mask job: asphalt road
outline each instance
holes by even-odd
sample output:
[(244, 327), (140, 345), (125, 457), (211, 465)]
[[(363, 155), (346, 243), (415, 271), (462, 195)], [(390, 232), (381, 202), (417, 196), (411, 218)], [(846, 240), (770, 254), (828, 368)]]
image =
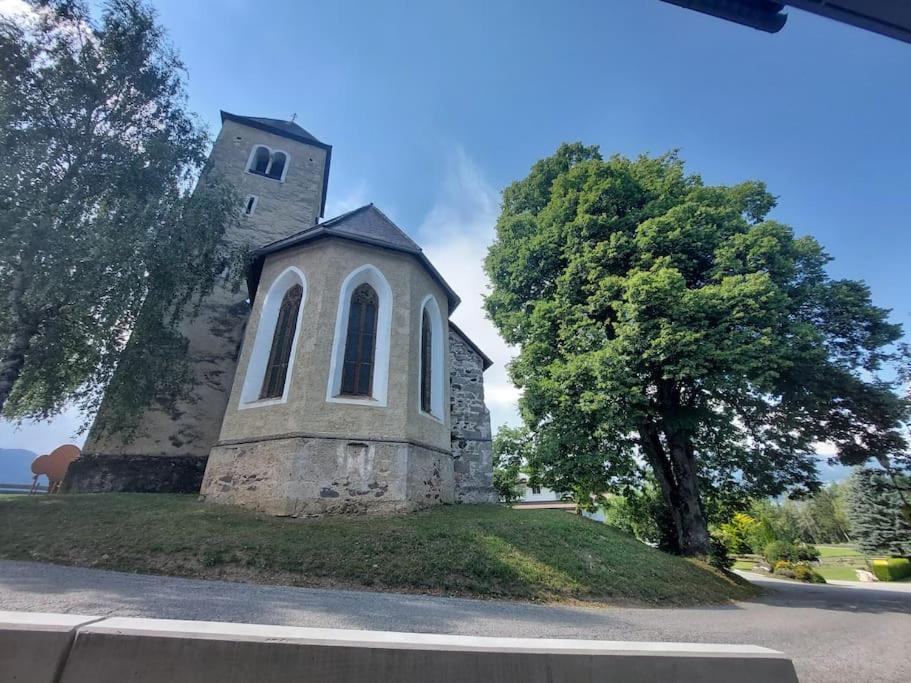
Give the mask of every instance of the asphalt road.
[(478, 635), (755, 644), (786, 652), (794, 660), (801, 682), (888, 682), (911, 681), (911, 592), (906, 590), (870, 589), (763, 581), (766, 592), (760, 599), (728, 606), (689, 609), (589, 608), (353, 591), (280, 587), (140, 575), (21, 562), (0, 561), (0, 609), (166, 618)]

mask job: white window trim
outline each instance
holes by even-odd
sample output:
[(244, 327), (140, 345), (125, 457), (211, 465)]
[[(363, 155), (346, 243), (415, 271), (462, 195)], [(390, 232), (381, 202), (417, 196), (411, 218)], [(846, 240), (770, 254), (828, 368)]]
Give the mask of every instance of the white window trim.
[[(284, 182), (291, 162), (291, 154), (282, 149), (273, 149), (266, 145), (262, 144), (257, 144), (251, 149), (245, 169), (245, 172), (251, 175), (264, 178), (282, 183)], [(266, 170), (266, 174), (255, 173), (252, 169), (253, 162), (256, 152), (260, 148), (266, 149), (269, 154), (270, 159)], [(285, 155), (285, 163), (282, 174), (280, 178), (272, 178), (267, 175), (272, 163), (275, 153), (281, 153)]]
[[(268, 146), (260, 144), (256, 144), (251, 148), (245, 168), (246, 172), (252, 175), (261, 175), (252, 171), (253, 164), (256, 153), (259, 148), (263, 148), (269, 153), (270, 157), (270, 164), (271, 162), (271, 150)], [(268, 164), (267, 167), (268, 170)]]
[[(304, 310), (308, 289), (305, 274), (299, 269), (291, 265), (275, 278), (264, 299), (252, 351), (248, 360), (238, 408), (240, 410), (287, 403), (292, 379), (298, 341), (300, 337)], [(263, 399), (259, 398), (271, 349), (280, 307), (285, 293), (297, 283), (303, 287), (283, 390), (282, 397)]]
[[(444, 373), (444, 352), (445, 338), (443, 334), (442, 317), (438, 303), (433, 295), (427, 295), (421, 303), (417, 325), (418, 337), (418, 358), (416, 366), (418, 370), (417, 395), (418, 412), (422, 415), (443, 423), (444, 389), (443, 379)], [(423, 345), (423, 336), (422, 332), (423, 316), (425, 309), (429, 315), (431, 327), (431, 412), (424, 411), (421, 406), (421, 397)]]
[[(334, 338), (333, 343), (326, 396), (326, 402), (381, 407), (387, 406), (393, 300), (392, 289), (380, 270), (371, 264), (366, 264), (351, 272), (342, 283), (340, 290)], [(371, 285), (376, 292), (379, 299), (372, 385), (372, 396), (359, 398), (340, 395), (345, 343), (351, 299), (354, 290), (363, 283)]]
[(275, 149), (270, 151), (270, 161), (267, 172), (271, 169), (275, 154), (280, 153), (285, 155), (285, 162), (281, 177), (277, 181), (283, 183), (289, 168), (291, 160), (291, 155), (287, 151), (280, 149)]

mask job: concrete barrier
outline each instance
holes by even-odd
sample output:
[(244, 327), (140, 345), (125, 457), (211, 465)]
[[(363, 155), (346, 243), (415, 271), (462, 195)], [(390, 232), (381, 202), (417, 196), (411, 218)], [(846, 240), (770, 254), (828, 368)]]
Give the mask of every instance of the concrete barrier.
[(182, 683), (219, 683), (309, 681), (324, 683), (374, 681), (454, 683), (458, 682), (513, 683), (600, 681), (683, 681), (756, 683), (797, 681), (793, 664), (781, 653), (753, 646), (474, 637), (145, 619), (111, 618), (80, 629), (60, 683)]
[(266, 683), (291, 681), (329, 683), (368, 681), (455, 683), (482, 681), (486, 683), (652, 682), (697, 681), (708, 683), (735, 680), (739, 683), (797, 682), (792, 662), (781, 653), (756, 646), (481, 637), (306, 628), (206, 622), (124, 618), (101, 619), (63, 615), (0, 613), (0, 680), (24, 683)]
[(99, 620), (100, 617), (58, 614), (11, 612), (0, 611), (0, 680), (4, 683), (54, 683), (63, 666), (79, 626)]

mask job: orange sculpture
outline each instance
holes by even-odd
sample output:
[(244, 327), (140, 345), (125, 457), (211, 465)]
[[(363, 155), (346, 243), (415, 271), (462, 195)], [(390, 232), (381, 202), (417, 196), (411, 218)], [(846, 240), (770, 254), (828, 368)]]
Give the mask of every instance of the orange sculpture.
[(40, 455), (31, 463), (31, 469), (34, 475), (32, 487), (30, 494), (37, 493), (39, 475), (45, 474), (49, 479), (48, 493), (57, 493), (65, 477), (69, 464), (81, 456), (81, 450), (76, 445), (68, 444), (55, 448), (50, 454)]

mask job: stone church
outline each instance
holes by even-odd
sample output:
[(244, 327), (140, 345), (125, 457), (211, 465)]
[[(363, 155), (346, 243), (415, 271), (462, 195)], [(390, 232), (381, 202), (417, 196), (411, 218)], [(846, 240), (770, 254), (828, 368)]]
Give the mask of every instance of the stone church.
[(209, 159), (210, 168), (231, 180), (243, 198), (240, 223), (227, 237), (236, 244), (256, 245), (247, 274), (246, 291), (217, 290), (207, 297), (198, 313), (182, 322), (195, 374), (193, 399), (175, 405), (163, 402), (145, 411), (133, 439), (105, 432), (96, 419), (80, 459), (70, 469), (64, 489), (72, 491), (200, 492), (204, 500), (237, 505), (277, 515), (411, 511), (439, 503), (494, 502), (490, 421), (483, 394), (483, 373), (492, 362), (449, 318), (460, 299), (413, 240), (372, 204), (323, 221), (332, 148), (293, 122), (221, 113), (222, 126)]

